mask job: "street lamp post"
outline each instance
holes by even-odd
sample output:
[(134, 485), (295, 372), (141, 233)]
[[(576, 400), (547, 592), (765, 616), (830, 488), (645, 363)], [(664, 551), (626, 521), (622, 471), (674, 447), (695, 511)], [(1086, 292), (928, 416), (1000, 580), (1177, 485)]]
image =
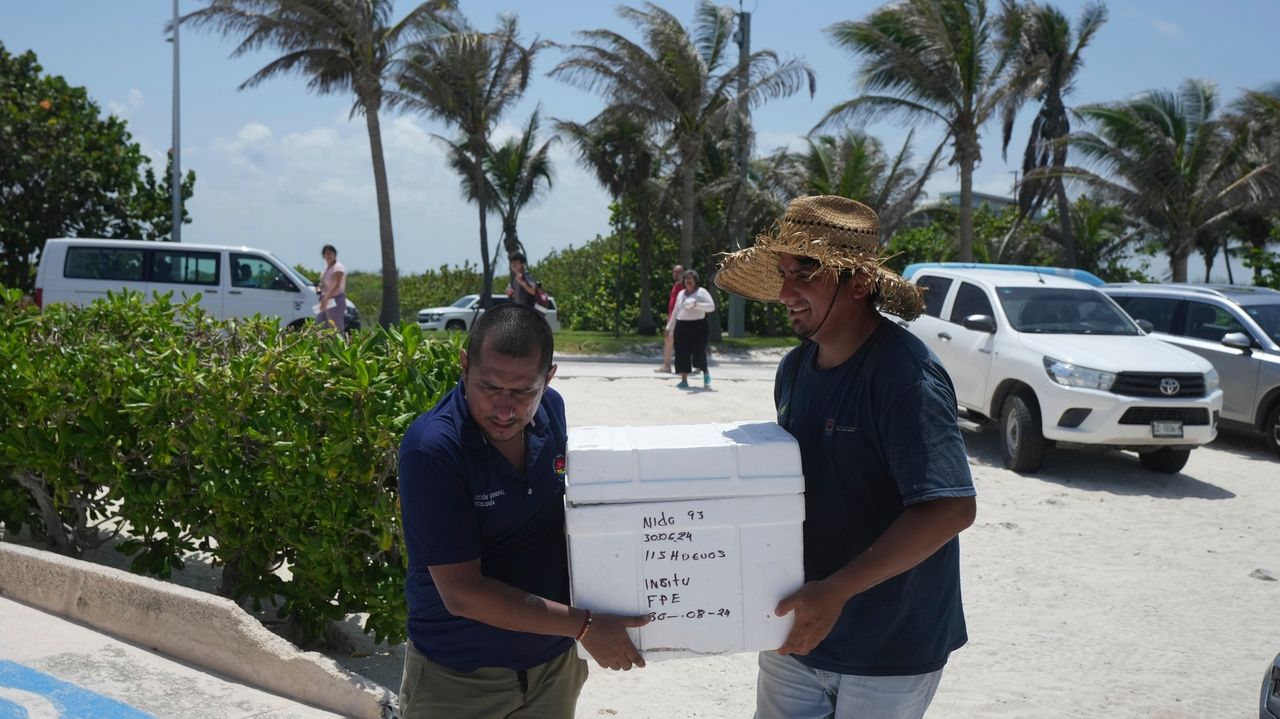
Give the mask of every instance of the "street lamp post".
[(181, 242), (182, 212), (180, 145), (180, 81), (179, 62), (180, 58), (179, 47), (179, 0), (173, 0), (172, 42), (173, 46), (173, 87), (172, 110), (172, 174), (170, 179), (172, 198), (172, 218), (171, 241)]
[[(736, 38), (739, 47), (738, 102), (739, 123), (737, 141), (739, 185), (734, 206), (734, 216), (731, 222), (731, 250), (743, 249), (744, 243), (747, 196), (747, 166), (749, 159), (749, 125), (747, 118), (749, 107), (746, 101), (748, 82), (748, 66), (750, 58), (750, 13), (739, 10), (739, 25)], [(731, 294), (729, 300), (728, 324), (730, 338), (739, 338), (745, 336), (745, 300), (741, 295)]]

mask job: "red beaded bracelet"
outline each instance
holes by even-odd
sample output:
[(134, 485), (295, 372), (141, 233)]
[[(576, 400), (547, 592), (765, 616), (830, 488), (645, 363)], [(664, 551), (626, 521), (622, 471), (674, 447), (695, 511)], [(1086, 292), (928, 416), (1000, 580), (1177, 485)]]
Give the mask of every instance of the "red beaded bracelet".
[(593, 619), (593, 615), (591, 609), (586, 609), (585, 612), (584, 622), (579, 632), (575, 637), (575, 641), (581, 641), (587, 634), (591, 626)]

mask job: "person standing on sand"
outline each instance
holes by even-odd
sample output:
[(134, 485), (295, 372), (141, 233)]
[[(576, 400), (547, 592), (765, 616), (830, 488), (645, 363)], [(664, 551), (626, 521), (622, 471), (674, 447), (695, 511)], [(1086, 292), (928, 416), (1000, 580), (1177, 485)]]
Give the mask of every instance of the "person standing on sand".
[[(670, 292), (668, 310), (668, 320), (675, 314), (677, 296), (684, 286), (683, 281), (684, 267), (677, 263), (672, 268), (673, 285)], [(664, 328), (663, 362), (661, 367), (654, 371), (667, 374), (672, 372), (672, 362), (674, 347), (674, 331)]]
[(976, 503), (952, 382), (937, 358), (922, 342), (880, 312), (911, 320), (924, 308), (919, 289), (882, 266), (877, 215), (868, 207), (845, 197), (822, 196), (793, 199), (774, 231), (758, 237), (755, 246), (725, 256), (715, 280), (718, 287), (751, 299), (784, 303), (794, 333), (804, 341), (779, 363), (774, 392), (777, 420), (799, 443), (805, 484), (804, 560), (806, 584), (777, 604), (777, 615), (794, 614), (794, 627), (780, 648), (759, 654), (756, 719), (837, 718), (920, 719), (931, 703), (950, 653), (968, 641), (960, 590), (958, 534), (974, 522)]

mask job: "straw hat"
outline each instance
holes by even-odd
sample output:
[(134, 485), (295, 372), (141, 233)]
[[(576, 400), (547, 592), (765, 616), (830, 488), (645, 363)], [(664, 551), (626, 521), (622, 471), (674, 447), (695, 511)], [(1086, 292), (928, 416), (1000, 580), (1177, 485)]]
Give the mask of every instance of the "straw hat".
[(777, 301), (782, 285), (778, 270), (778, 255), (785, 254), (808, 257), (819, 261), (819, 271), (861, 270), (868, 273), (878, 294), (877, 306), (881, 310), (907, 320), (916, 318), (923, 310), (922, 294), (918, 287), (882, 266), (886, 258), (880, 255), (878, 219), (872, 209), (854, 200), (837, 196), (805, 196), (791, 201), (774, 231), (759, 234), (753, 247), (727, 254), (722, 260), (714, 283), (723, 290), (761, 301)]

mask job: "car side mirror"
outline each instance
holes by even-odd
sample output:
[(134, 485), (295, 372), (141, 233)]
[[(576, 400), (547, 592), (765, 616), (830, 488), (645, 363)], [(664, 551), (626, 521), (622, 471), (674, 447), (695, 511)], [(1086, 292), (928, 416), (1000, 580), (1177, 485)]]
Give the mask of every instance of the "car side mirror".
[(996, 333), (996, 326), (994, 318), (990, 315), (974, 314), (964, 318), (962, 322), (962, 326), (967, 329), (992, 334)]
[(1225, 346), (1241, 350), (1247, 353), (1251, 352), (1253, 345), (1251, 338), (1246, 333), (1240, 332), (1227, 333), (1220, 342)]
[(1145, 319), (1137, 319), (1136, 323), (1141, 330), (1146, 334), (1150, 334), (1154, 331), (1154, 327), (1153, 323)]

